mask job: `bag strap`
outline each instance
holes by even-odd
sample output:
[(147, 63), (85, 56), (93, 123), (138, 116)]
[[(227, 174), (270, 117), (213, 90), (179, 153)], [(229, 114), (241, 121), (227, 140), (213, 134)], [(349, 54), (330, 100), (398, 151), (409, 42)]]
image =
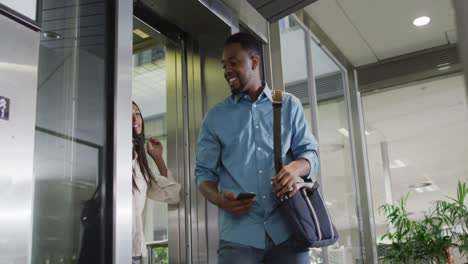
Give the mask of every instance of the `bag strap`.
[[(274, 152), (275, 170), (277, 175), (283, 166), (282, 159), (282, 149), (281, 134), (281, 130), (282, 106), (284, 93), (283, 90), (273, 90), (272, 93), (274, 117), (273, 123), (274, 135)], [(310, 179), (302, 179), (301, 182), (297, 182), (298, 189), (303, 188), (313, 189), (317, 189), (319, 186), (317, 182)]]
[(284, 94), (282, 90), (273, 90), (272, 93), (274, 118), (273, 122), (274, 134), (274, 154), (275, 168), (277, 174), (283, 168), (282, 160), (282, 154), (281, 131), (281, 117), (283, 98), (283, 94)]

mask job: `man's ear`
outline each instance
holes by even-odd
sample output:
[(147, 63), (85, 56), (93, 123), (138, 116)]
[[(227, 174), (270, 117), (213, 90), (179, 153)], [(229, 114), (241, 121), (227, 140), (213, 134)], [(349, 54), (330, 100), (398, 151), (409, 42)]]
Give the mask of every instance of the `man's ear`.
[(251, 56), (252, 66), (251, 64), (252, 70), (254, 70), (259, 66), (259, 62), (260, 60), (259, 56), (254, 54), (254, 55)]

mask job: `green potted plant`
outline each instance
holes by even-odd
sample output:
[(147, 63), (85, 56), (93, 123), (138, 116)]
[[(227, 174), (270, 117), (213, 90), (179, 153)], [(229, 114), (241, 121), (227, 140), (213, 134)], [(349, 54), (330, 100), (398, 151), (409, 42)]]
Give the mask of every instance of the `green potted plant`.
[(468, 210), (467, 206), (468, 190), (468, 184), (466, 183), (458, 182), (457, 189), (457, 198), (451, 198), (447, 201), (436, 201), (434, 208), (434, 213), (441, 218), (445, 225), (449, 227), (448, 232), (452, 237), (453, 240), (456, 245), (458, 250), (463, 257), (468, 257)]
[(425, 214), (423, 219), (418, 221), (409, 219), (406, 209), (406, 205), (409, 194), (402, 198), (397, 205), (393, 205), (387, 204), (380, 207), (386, 216), (390, 229), (382, 238), (386, 238), (391, 241), (388, 252), (384, 258), (384, 262), (397, 263), (433, 263), (444, 264), (449, 262), (448, 248), (457, 248), (463, 256), (467, 255), (468, 243), (467, 224), (468, 218), (467, 207), (465, 204), (465, 200), (468, 194), (468, 184), (459, 182), (457, 189), (457, 199), (450, 198), (450, 201), (437, 201), (431, 209)]

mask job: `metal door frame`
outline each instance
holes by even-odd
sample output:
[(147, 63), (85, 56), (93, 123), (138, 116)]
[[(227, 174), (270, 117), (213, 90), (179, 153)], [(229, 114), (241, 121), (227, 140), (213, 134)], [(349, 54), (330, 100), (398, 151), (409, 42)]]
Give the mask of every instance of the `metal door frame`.
[[(131, 170), (131, 108), (132, 102), (133, 42), (132, 34), (133, 28), (134, 6), (132, 1), (118, 0), (115, 24), (116, 34), (115, 45), (116, 51), (114, 113), (114, 144), (115, 148), (113, 160), (114, 172), (114, 187), (113, 191), (114, 209), (114, 225), (113, 264), (130, 263), (132, 257), (132, 183), (129, 174)], [(174, 142), (168, 142), (168, 146), (175, 143), (177, 148), (168, 151), (168, 157), (175, 156), (167, 161), (168, 169), (175, 172), (176, 178), (182, 185), (180, 205), (169, 206), (169, 247), (174, 250), (169, 250), (170, 261), (176, 263), (189, 263), (188, 257), (189, 251), (185, 248), (186, 238), (186, 224), (190, 219), (181, 222), (180, 219), (185, 219), (185, 207), (187, 203), (186, 187), (187, 183), (186, 140), (186, 114), (182, 111), (186, 111), (186, 104), (184, 96), (186, 89), (186, 78), (185, 57), (183, 40), (179, 39), (181, 46), (181, 51), (174, 49), (170, 51), (174, 62), (172, 74), (176, 77), (175, 84), (176, 89), (168, 89), (167, 94), (168, 99), (173, 101), (168, 103), (168, 112), (173, 113), (177, 117), (168, 119), (167, 131), (175, 131), (177, 137), (173, 138)], [(151, 22), (144, 20), (151, 27)], [(175, 36), (171, 35), (167, 38), (171, 39)]]
[(131, 128), (132, 100), (132, 72), (133, 68), (132, 47), (133, 11), (133, 1), (119, 0), (116, 2), (115, 31), (115, 92), (113, 100), (114, 104), (114, 129), (113, 184), (113, 198), (114, 202), (113, 207), (114, 212), (113, 217), (114, 225), (113, 232), (114, 236), (113, 243), (113, 264), (129, 263), (132, 258), (132, 238), (132, 182), (129, 173), (132, 169), (131, 160), (131, 155), (132, 147), (131, 142), (132, 132)]

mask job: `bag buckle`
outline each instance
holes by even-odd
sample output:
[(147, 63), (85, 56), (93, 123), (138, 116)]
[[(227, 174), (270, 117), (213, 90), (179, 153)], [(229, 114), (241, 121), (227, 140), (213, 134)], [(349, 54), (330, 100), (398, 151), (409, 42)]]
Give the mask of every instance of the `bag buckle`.
[(272, 93), (272, 98), (273, 104), (282, 104), (283, 94), (283, 90), (273, 90)]
[(289, 195), (285, 194), (281, 196), (280, 199), (281, 202), (285, 202), (285, 201), (289, 200), (290, 196), (289, 198)]

